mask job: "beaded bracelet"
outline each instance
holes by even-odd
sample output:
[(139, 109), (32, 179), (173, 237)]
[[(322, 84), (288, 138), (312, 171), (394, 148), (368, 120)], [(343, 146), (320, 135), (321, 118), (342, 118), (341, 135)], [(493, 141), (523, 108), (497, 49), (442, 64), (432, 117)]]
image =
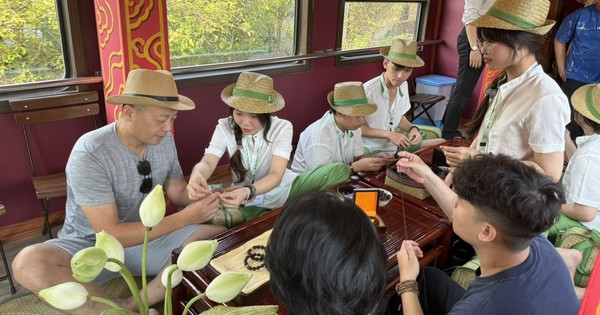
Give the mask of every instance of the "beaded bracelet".
[(395, 288), (398, 295), (400, 296), (404, 293), (409, 292), (413, 292), (419, 295), (418, 287), (418, 283), (414, 280), (406, 280), (398, 283)]
[[(248, 248), (247, 254), (244, 260), (244, 264), (247, 269), (251, 271), (256, 271), (261, 269), (266, 266), (264, 262), (265, 258), (265, 254), (264, 252), (266, 248), (266, 246), (262, 245), (256, 245), (249, 249)], [(261, 264), (254, 266), (250, 265), (250, 260), (256, 262), (262, 262)], [(263, 251), (262, 253), (258, 252), (253, 252), (256, 251)]]

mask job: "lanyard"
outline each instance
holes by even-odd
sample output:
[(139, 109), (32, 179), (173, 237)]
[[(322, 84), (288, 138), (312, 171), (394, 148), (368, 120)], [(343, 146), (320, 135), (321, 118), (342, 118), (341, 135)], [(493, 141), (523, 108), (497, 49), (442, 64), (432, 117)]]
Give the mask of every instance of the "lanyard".
[(393, 103), (389, 106), (389, 93), (387, 87), (385, 83), (384, 73), (382, 73), (380, 77), (380, 84), (381, 92), (385, 100), (386, 98), (387, 100), (385, 107), (388, 113), (389, 121), (388, 128), (389, 132), (394, 130), (394, 117), (393, 115), (401, 98), (403, 97), (403, 93), (401, 92), (400, 87), (397, 87), (397, 93)]
[[(331, 119), (336, 131), (336, 132), (340, 154), (343, 164), (347, 164), (351, 162), (353, 157), (351, 157), (350, 161), (346, 161), (345, 156), (346, 158), (346, 151), (345, 149), (350, 147), (350, 143), (346, 143), (348, 139), (349, 139), (353, 138), (354, 134), (353, 132), (348, 130), (344, 132), (341, 131), (337, 125), (335, 121), (334, 114), (330, 114)], [(345, 136), (347, 135), (348, 137)]]
[[(491, 149), (489, 145), (489, 138), (490, 132), (497, 117), (500, 109), (497, 108), (502, 99), (499, 85), (498, 91), (491, 101), (490, 106), (485, 116), (484, 121), (484, 127), (482, 132), (482, 136), (478, 146), (478, 151), (485, 153), (489, 153)], [(536, 61), (532, 66), (521, 75), (522, 76), (528, 73), (539, 65)]]
[[(248, 167), (248, 172), (249, 172), (253, 183), (257, 172), (258, 164), (262, 150), (264, 146), (264, 140), (262, 136), (262, 131), (254, 135), (242, 135), (242, 149), (243, 157)], [(253, 146), (251, 151), (250, 149), (250, 144), (248, 138), (253, 138)]]

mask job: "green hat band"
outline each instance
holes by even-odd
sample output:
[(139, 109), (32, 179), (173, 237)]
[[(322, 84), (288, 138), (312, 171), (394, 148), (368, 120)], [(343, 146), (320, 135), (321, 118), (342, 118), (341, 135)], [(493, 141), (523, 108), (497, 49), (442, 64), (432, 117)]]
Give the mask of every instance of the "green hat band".
[(596, 119), (600, 119), (600, 114), (595, 107), (593, 103), (593, 88), (589, 88), (586, 94), (586, 104), (591, 113)]
[(233, 90), (232, 95), (250, 98), (265, 101), (271, 103), (274, 101), (274, 96), (270, 94), (267, 94), (248, 90), (237, 88), (233, 88)]
[(416, 54), (410, 54), (395, 52), (390, 51), (388, 54), (388, 56), (404, 58), (416, 60)]
[(333, 100), (333, 105), (338, 106), (347, 106), (363, 104), (369, 103), (367, 98), (361, 98), (361, 99), (343, 100), (345, 101), (339, 100)]
[(493, 7), (492, 8), (491, 7), (487, 13), (487, 14), (505, 21), (522, 28), (525, 29), (532, 29), (538, 27), (538, 25), (536, 25), (530, 22), (513, 15), (499, 10)]

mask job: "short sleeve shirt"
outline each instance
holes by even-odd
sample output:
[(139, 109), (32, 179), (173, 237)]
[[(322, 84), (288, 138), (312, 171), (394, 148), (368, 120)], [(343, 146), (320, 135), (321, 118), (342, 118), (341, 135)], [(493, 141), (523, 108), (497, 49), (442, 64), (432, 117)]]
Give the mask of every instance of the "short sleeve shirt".
[[(395, 130), (399, 124), (403, 115), (411, 108), (407, 82), (405, 82), (398, 87), (396, 99), (390, 107), (389, 93), (382, 75), (367, 81), (364, 85), (365, 91), (368, 98), (378, 106), (375, 112), (365, 117), (365, 123), (371, 128), (385, 130)], [(371, 151), (380, 150), (378, 151), (395, 152), (397, 148), (389, 139), (379, 138), (372, 138), (364, 136), (362, 139), (364, 147)]]
[[(254, 174), (250, 171), (243, 182), (239, 182), (233, 173), (233, 182), (239, 185), (245, 185), (250, 184), (264, 177), (269, 173), (273, 156), (279, 156), (289, 161), (292, 149), (293, 125), (288, 121), (272, 115), (270, 129), (267, 135), (267, 141), (264, 140), (264, 129), (254, 135), (250, 136), (244, 135), (242, 147), (242, 162), (247, 170), (255, 170)], [(204, 154), (211, 154), (221, 158), (226, 151), (230, 158), (238, 149), (233, 128), (230, 123), (231, 117), (219, 119), (208, 148), (207, 147)], [(263, 203), (258, 205), (266, 208), (276, 208), (282, 206), (285, 202), (289, 194), (291, 188), (291, 184), (298, 174), (287, 169), (279, 186), (264, 194), (264, 199)]]
[(496, 0), (465, 0), (464, 11), (462, 21), (465, 26), (471, 23), (481, 16), (485, 14), (491, 7)]
[[(146, 195), (139, 191), (140, 186), (145, 177), (137, 172), (137, 165), (142, 159), (127, 148), (118, 137), (115, 131), (118, 121), (85, 134), (76, 142), (69, 157), (66, 168), (67, 186), (66, 216), (61, 237), (95, 238), (95, 233), (80, 206), (94, 206), (116, 204), (120, 222), (140, 222), (139, 208)], [(163, 184), (168, 180), (176, 180), (182, 178), (183, 174), (178, 161), (176, 149), (171, 132), (167, 134), (158, 145), (147, 145), (143, 158), (150, 163), (153, 185)]]
[(556, 35), (556, 40), (565, 44), (571, 41), (571, 52), (568, 57), (566, 63), (566, 77), (570, 79), (582, 82), (586, 84), (600, 83), (600, 58), (598, 58), (600, 50), (600, 13), (595, 5), (590, 5), (574, 12), (565, 18), (559, 28)]
[(348, 164), (352, 163), (354, 159), (363, 155), (362, 133), (360, 128), (354, 131), (342, 132), (335, 123), (333, 115), (328, 110), (322, 118), (316, 121), (308, 127), (301, 133), (292, 165), (292, 170), (299, 173), (315, 169), (320, 166), (331, 163), (341, 163)]
[(570, 118), (570, 108), (566, 97), (556, 82), (543, 72), (542, 67), (538, 65), (520, 76), (500, 86), (496, 95), (501, 99), (496, 106), (497, 113), (489, 131), (489, 140), (485, 147), (480, 146), (488, 114), (479, 131), (476, 144), (479, 152), (509, 155), (515, 159), (533, 161), (534, 152), (541, 153), (551, 153), (564, 151), (564, 129)]
[(580, 222), (586, 227), (600, 231), (600, 196), (599, 192), (600, 184), (600, 135), (594, 133), (594, 135), (578, 137), (576, 140), (578, 148), (569, 162), (563, 178), (563, 186), (565, 191), (567, 204), (577, 203), (586, 206), (596, 208), (598, 212), (594, 220), (587, 222)]

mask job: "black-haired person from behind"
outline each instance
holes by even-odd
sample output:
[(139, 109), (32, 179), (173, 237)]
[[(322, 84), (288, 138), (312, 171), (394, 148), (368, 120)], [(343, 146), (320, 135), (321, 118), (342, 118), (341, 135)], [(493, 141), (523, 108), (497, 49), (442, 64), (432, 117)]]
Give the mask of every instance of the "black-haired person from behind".
[(275, 296), (286, 305), (291, 314), (306, 315), (326, 314), (331, 315), (363, 315), (372, 313), (383, 296), (386, 279), (386, 255), (381, 240), (372, 223), (364, 213), (352, 202), (331, 191), (323, 191), (303, 195), (287, 204), (283, 209), (275, 224), (266, 249), (266, 265), (270, 275), (270, 285)]

